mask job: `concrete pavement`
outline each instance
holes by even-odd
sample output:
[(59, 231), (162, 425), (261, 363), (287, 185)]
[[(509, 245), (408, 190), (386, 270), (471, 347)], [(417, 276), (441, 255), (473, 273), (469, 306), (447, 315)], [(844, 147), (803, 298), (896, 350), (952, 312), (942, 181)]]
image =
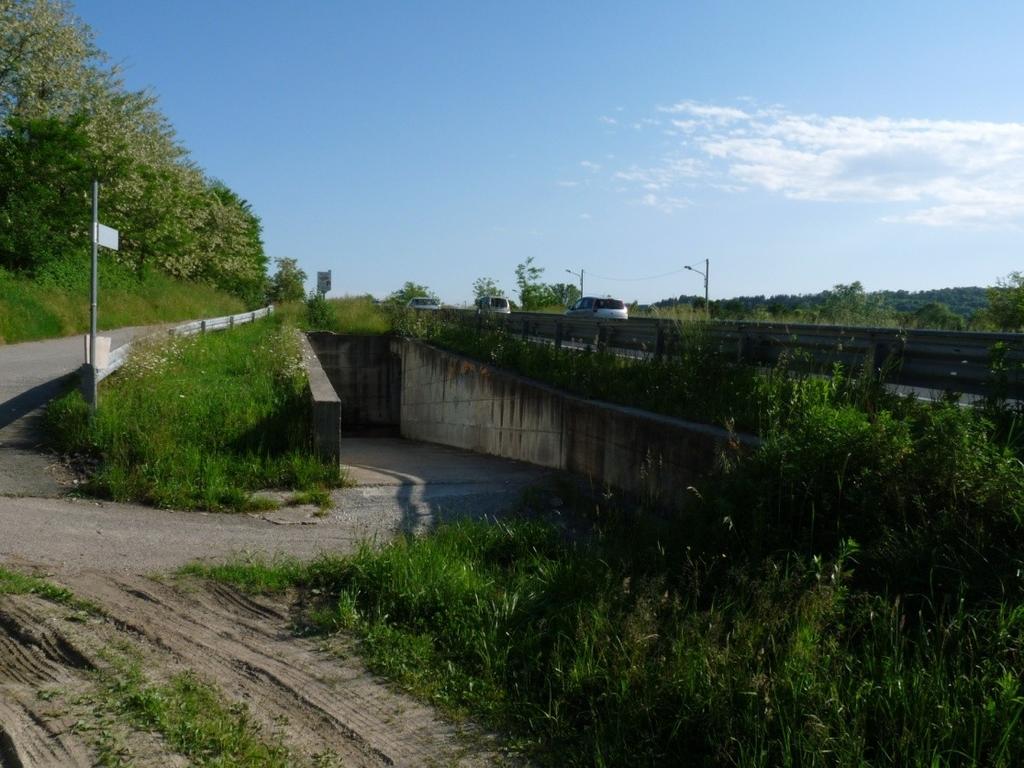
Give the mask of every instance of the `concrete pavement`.
[(382, 543), (404, 533), (425, 533), (441, 522), (463, 518), (479, 519), (502, 516), (515, 508), (524, 490), (543, 482), (551, 473), (534, 466), (445, 447), (396, 439), (353, 438), (346, 441), (343, 463), (357, 485), (332, 492), (332, 508), (325, 513), (314, 507), (286, 507), (270, 512), (238, 515), (153, 509), (149, 507), (81, 499), (0, 497), (0, 563), (43, 565), (64, 573), (95, 571), (146, 573), (169, 570), (194, 560), (214, 560), (245, 553), (310, 557), (322, 552), (351, 552), (364, 542)]

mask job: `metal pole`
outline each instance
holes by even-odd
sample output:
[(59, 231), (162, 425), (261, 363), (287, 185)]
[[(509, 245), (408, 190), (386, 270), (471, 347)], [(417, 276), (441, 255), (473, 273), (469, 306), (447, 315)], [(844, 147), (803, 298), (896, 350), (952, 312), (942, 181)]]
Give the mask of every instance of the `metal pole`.
[(709, 258), (706, 258), (705, 263), (704, 285), (705, 287), (705, 306), (708, 317), (710, 317), (710, 311), (708, 287), (709, 275)]
[(98, 294), (98, 210), (99, 184), (98, 180), (94, 179), (93, 186), (92, 209), (92, 245), (91, 268), (90, 338), (89, 342), (91, 375), (89, 385), (89, 404), (92, 414), (96, 411), (98, 399), (96, 353)]
[(577, 273), (569, 269), (564, 270), (568, 273), (579, 277), (580, 281), (580, 293), (582, 298), (584, 291), (584, 274), (585, 270), (581, 268), (581, 272)]

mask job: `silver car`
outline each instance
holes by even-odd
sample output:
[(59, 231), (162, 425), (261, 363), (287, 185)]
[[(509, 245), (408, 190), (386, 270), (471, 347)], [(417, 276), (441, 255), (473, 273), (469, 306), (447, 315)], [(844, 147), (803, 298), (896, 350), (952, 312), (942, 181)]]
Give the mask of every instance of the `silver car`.
[(624, 320), (628, 319), (628, 311), (625, 304), (620, 300), (608, 297), (600, 297), (585, 296), (566, 310), (566, 316), (582, 317), (588, 317), (600, 319), (619, 319)]
[(441, 309), (441, 305), (438, 300), (428, 297), (415, 297), (410, 300), (407, 305), (408, 309), (433, 311), (437, 311)]

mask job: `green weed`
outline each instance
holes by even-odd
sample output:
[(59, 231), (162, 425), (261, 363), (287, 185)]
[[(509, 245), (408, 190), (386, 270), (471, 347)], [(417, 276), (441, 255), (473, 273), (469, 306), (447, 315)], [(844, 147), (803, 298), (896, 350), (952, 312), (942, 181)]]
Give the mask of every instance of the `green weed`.
[(66, 606), (75, 610), (93, 614), (100, 614), (100, 609), (91, 602), (77, 598), (71, 591), (47, 581), (6, 569), (0, 567), (0, 594), (34, 594), (51, 602)]
[(1011, 604), (970, 607), (956, 600), (930, 610), (856, 587), (861, 548), (845, 540), (830, 557), (779, 554), (754, 562), (733, 551), (700, 552), (680, 538), (680, 530), (664, 520), (646, 532), (643, 520), (614, 518), (589, 545), (566, 543), (553, 528), (532, 521), (495, 525), (468, 523), (444, 526), (424, 539), (403, 539), (382, 550), (364, 549), (351, 558), (325, 558), (309, 563), (244, 563), (222, 568), (194, 567), (189, 572), (257, 588), (303, 590), (307, 632), (356, 631), (370, 666), (434, 702), (457, 712), (469, 712), (529, 743), (539, 761), (553, 765), (959, 765), (1016, 765), (1024, 754), (1024, 730), (1017, 728), (1024, 703), (1021, 685), (1024, 610)]
[(392, 322), (383, 308), (375, 303), (371, 296), (349, 296), (333, 299), (323, 299), (313, 296), (306, 302), (296, 302), (285, 304), (278, 308), (280, 313), (296, 326), (305, 330), (321, 330), (354, 335), (375, 335), (389, 333), (392, 329)]
[(312, 455), (305, 379), (294, 331), (272, 319), (223, 332), (191, 337), (177, 337), (138, 346), (124, 368), (101, 385), (99, 410), (91, 422), (84, 401), (76, 391), (51, 403), (47, 416), (54, 445), (64, 452), (78, 451), (92, 454), (101, 459), (99, 469), (87, 484), (88, 491), (120, 501), (141, 500), (161, 507), (241, 511), (260, 507), (250, 492), (263, 488), (283, 488), (313, 491), (341, 484), (340, 469)]
[(276, 740), (265, 740), (243, 704), (228, 704), (216, 688), (200, 680), (191, 672), (180, 673), (164, 684), (150, 683), (145, 679), (138, 665), (121, 662), (102, 672), (100, 678), (104, 693), (104, 706), (127, 718), (135, 727), (159, 733), (170, 747), (187, 757), (196, 765), (238, 768), (263, 768), (284, 767), (294, 764), (287, 749)]

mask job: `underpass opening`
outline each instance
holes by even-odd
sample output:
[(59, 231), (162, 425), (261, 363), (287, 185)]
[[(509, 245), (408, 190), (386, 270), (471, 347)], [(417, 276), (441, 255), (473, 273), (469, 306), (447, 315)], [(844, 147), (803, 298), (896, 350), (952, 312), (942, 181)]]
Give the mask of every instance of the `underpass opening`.
[(400, 437), (401, 385), (401, 358), (392, 348), (392, 340), (390, 336), (336, 334), (328, 332), (312, 332), (307, 335), (311, 345), (341, 402), (343, 435), (354, 437)]

